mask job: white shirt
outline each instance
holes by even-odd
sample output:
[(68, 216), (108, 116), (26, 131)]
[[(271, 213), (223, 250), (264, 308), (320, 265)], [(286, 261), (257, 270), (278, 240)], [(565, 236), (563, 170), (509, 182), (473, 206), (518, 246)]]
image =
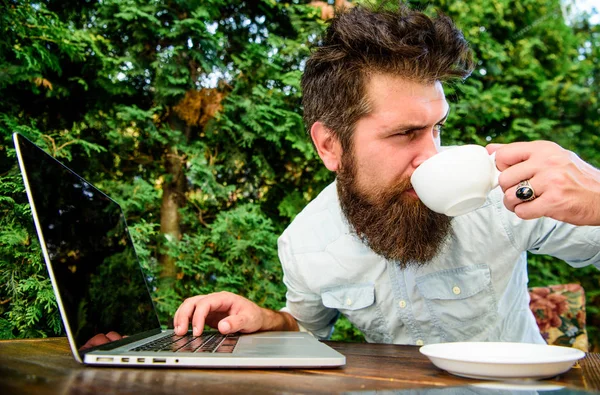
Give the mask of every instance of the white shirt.
[(579, 227), (546, 218), (523, 221), (503, 206), (501, 189), (494, 190), (481, 208), (452, 220), (452, 234), (441, 253), (423, 267), (402, 270), (395, 262), (389, 261), (373, 252), (352, 233), (339, 205), (335, 183), (332, 183), (299, 214), (279, 238), (278, 244), (287, 292), (287, 309), (302, 326), (319, 338), (328, 338), (340, 312), (363, 332), (367, 341), (415, 345), (455, 341), (506, 341), (544, 343), (529, 307), (526, 251), (558, 257), (576, 268), (592, 264), (600, 269), (600, 227)]

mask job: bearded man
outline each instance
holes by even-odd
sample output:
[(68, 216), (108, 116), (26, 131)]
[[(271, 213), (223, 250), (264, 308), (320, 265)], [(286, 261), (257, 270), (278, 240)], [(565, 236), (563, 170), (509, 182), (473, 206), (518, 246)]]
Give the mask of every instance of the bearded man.
[[(426, 209), (410, 185), (410, 176), (419, 165), (439, 151), (441, 131), (450, 110), (441, 83), (468, 77), (473, 66), (469, 44), (447, 16), (432, 18), (402, 6), (390, 12), (358, 6), (334, 18), (321, 43), (307, 62), (302, 81), (304, 116), (310, 135), (324, 165), (338, 176), (294, 220), (279, 238), (278, 247), (288, 293), (285, 311), (269, 311), (240, 296), (225, 292), (188, 298), (178, 309), (174, 321), (176, 334), (185, 334), (191, 321), (195, 336), (201, 333), (205, 323), (225, 333), (271, 330), (305, 330), (322, 339), (330, 336), (334, 323), (342, 313), (363, 332), (368, 341), (415, 345), (451, 341), (507, 341), (544, 343), (528, 305), (526, 252), (548, 254), (563, 259), (573, 266), (600, 265), (600, 208), (600, 172), (556, 144), (542, 141), (487, 146), (489, 152), (496, 151), (496, 163), (501, 172), (500, 185), (481, 208), (453, 219)], [(515, 192), (521, 180), (528, 180), (536, 199), (521, 199)]]

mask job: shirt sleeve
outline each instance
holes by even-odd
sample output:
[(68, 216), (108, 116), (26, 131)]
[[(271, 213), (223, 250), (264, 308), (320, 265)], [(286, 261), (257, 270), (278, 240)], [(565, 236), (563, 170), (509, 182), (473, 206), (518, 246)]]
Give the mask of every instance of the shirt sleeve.
[(289, 312), (296, 320), (301, 327), (319, 339), (329, 339), (333, 331), (333, 327), (340, 314), (338, 310), (325, 307), (322, 302), (321, 295), (310, 288), (309, 280), (302, 275), (299, 265), (291, 251), (290, 241), (285, 233), (278, 239), (278, 252), (283, 270), (283, 281), (287, 288), (286, 297), (286, 307), (285, 311)]
[(501, 200), (496, 200), (496, 209), (502, 211), (503, 219), (506, 229), (515, 248), (533, 253), (550, 255), (563, 260), (572, 266), (577, 268), (592, 265), (600, 269), (600, 226), (577, 226), (555, 220), (551, 218), (544, 217), (532, 220), (524, 220), (519, 218), (512, 212), (506, 209)]

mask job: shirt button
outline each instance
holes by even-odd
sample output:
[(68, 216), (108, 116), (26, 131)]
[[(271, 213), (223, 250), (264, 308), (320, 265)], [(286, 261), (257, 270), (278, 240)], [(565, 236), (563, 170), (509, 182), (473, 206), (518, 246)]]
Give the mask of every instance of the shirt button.
[(423, 346), (424, 344), (423, 340), (420, 339), (416, 341), (416, 345), (419, 346)]
[(350, 306), (351, 304), (352, 306), (352, 300), (349, 298), (347, 298), (346, 301), (346, 305)]
[(407, 303), (406, 305), (406, 301), (402, 300), (400, 302), (399, 300), (399, 304), (398, 302), (400, 308), (402, 308), (402, 309), (406, 307)]
[(452, 290), (455, 295), (459, 295), (461, 292), (461, 291), (460, 287), (456, 286), (455, 285), (452, 289)]

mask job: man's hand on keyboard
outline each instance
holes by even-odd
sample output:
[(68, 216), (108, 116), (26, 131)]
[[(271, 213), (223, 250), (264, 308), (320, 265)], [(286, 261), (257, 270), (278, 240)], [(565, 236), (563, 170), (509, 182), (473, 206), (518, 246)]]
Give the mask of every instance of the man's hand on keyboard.
[(297, 331), (298, 327), (296, 321), (289, 313), (277, 312), (260, 307), (244, 297), (228, 292), (218, 292), (213, 294), (195, 296), (185, 300), (178, 309), (174, 317), (174, 332), (179, 335), (184, 335), (187, 331), (191, 322), (194, 336), (199, 336), (202, 332), (205, 324), (213, 328), (217, 328), (222, 334), (226, 334), (239, 332), (244, 333), (251, 333), (260, 331), (277, 330)]

